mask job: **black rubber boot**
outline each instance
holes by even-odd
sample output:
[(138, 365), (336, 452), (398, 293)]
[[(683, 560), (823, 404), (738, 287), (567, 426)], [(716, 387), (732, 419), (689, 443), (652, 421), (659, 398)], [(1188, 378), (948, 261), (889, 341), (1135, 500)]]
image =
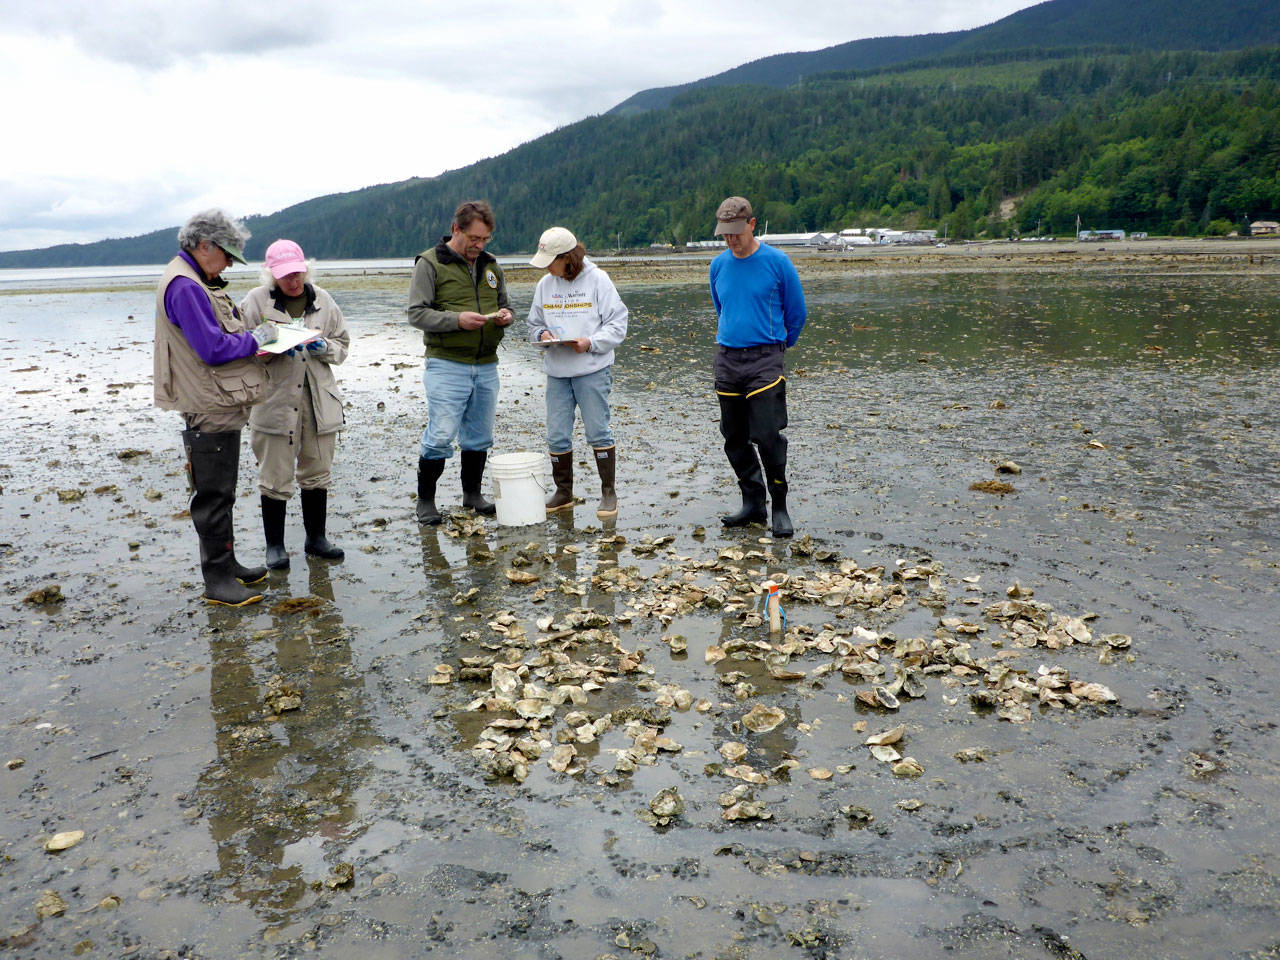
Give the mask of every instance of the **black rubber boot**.
[(327, 505), (327, 488), (301, 489), (300, 496), (304, 527), (306, 534), (304, 549), (306, 554), (329, 560), (342, 560), (345, 555), (343, 550), (328, 541), (326, 535)]
[(420, 457), (418, 465), (416, 518), (420, 524), (437, 525), (441, 523), (442, 518), (435, 504), (437, 482), (443, 471), (445, 459), (428, 459)]
[(201, 567), (206, 589), (205, 598), (210, 602), (234, 606), (242, 606), (262, 600), (261, 593), (248, 589), (237, 577), (262, 573), (255, 579), (260, 580), (266, 573), (262, 568), (243, 568), (234, 558), (233, 510), (240, 454), (240, 431), (213, 433), (187, 429), (183, 434), (193, 492), (190, 504), (190, 514), (200, 542)]
[(546, 511), (550, 513), (572, 508), (574, 504), (572, 450), (562, 453), (550, 453), (550, 459), (552, 470), (552, 477), (555, 487), (553, 494), (546, 502)]
[(268, 568), (264, 566), (244, 567), (237, 559), (232, 551), (231, 566), (233, 574), (242, 584), (249, 585), (256, 584), (265, 580), (268, 574)]
[(201, 566), (205, 587), (204, 597), (206, 602), (237, 607), (247, 606), (262, 600), (262, 593), (248, 588), (234, 576), (234, 559), (229, 544), (221, 540), (201, 538)]
[(721, 432), (724, 439), (724, 451), (737, 478), (742, 494), (742, 506), (738, 511), (721, 517), (721, 523), (728, 528), (766, 522), (765, 491), (759, 459), (751, 442), (747, 401), (741, 397), (720, 395), (721, 421)]
[(771, 484), (770, 493), (772, 513), (771, 528), (772, 535), (777, 538), (791, 538), (794, 534), (794, 528), (788, 513), (786, 504), (787, 486), (785, 482)]
[(618, 510), (615, 484), (616, 476), (616, 445), (609, 448), (602, 448), (593, 450), (601, 483), (601, 499), (596, 513), (598, 518), (605, 518), (616, 517)]
[(743, 526), (753, 523), (764, 523), (767, 519), (767, 512), (763, 485), (758, 482), (748, 482), (740, 481), (739, 485), (742, 492), (742, 506), (738, 511), (721, 517), (721, 523), (727, 527), (734, 527)]
[(491, 516), (496, 513), (495, 505), (490, 501), (485, 500), (481, 492), (482, 479), (487, 459), (487, 451), (471, 451), (463, 450), (460, 457), (461, 483), (463, 494), (462, 506), (482, 515)]
[(265, 553), (266, 565), (271, 570), (287, 569), (290, 564), (289, 558), (284, 546), (284, 533), (287, 502), (263, 494), (260, 499), (266, 549)]

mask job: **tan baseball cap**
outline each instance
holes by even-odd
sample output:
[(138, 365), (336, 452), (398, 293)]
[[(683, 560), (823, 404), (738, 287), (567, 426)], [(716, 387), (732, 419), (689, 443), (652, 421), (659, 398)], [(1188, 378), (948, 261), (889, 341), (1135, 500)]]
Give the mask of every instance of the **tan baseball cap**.
[(747, 228), (747, 221), (753, 217), (753, 212), (750, 203), (743, 197), (734, 196), (726, 199), (719, 205), (716, 215), (717, 225), (714, 236), (743, 233)]
[(570, 252), (578, 245), (578, 241), (568, 229), (556, 226), (548, 229), (541, 235), (537, 251), (529, 262), (534, 266), (540, 268), (545, 268), (559, 255)]

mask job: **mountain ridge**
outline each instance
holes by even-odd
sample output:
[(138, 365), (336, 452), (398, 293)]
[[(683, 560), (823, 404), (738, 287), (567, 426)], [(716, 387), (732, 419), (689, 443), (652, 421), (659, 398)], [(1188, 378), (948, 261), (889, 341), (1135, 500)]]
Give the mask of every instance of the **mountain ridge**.
[[(1020, 228), (996, 217), (1005, 197), (1022, 197), (1019, 214), (1054, 222), (1069, 203), (1136, 229), (1220, 230), (1225, 206), (1230, 220), (1280, 207), (1280, 186), (1267, 179), (1280, 111), (1271, 107), (1277, 70), (1276, 51), (1168, 54), (1096, 44), (1064, 45), (1068, 38), (1095, 40), (1126, 28), (1139, 41), (1176, 34), (1189, 38), (1206, 18), (1189, 0), (1048, 0), (990, 25), (952, 34), (921, 35), (928, 44), (944, 42), (948, 52), (856, 70), (807, 73), (804, 84), (692, 85), (661, 108), (618, 110), (576, 121), (502, 154), (447, 173), (318, 197), (245, 222), (255, 235), (245, 253), (255, 259), (273, 238), (288, 235), (321, 259), (411, 256), (443, 234), (458, 199), (485, 196), (499, 213), (494, 252), (530, 250), (542, 228), (561, 221), (594, 246), (678, 242), (706, 234), (715, 203), (726, 194), (748, 192), (777, 229), (831, 229), (861, 218), (887, 225), (936, 225), (982, 232)], [(173, 254), (176, 226), (133, 237), (0, 253), (0, 266), (160, 263)], [(1280, 39), (1280, 0), (1244, 0), (1206, 28), (1204, 44), (1233, 47), (1260, 35)], [(1110, 129), (1098, 117), (1125, 116), (1139, 146), (1110, 143)], [(877, 38), (893, 56), (919, 51), (918, 38)], [(809, 54), (779, 54), (735, 69), (776, 61), (769, 69), (792, 70)], [(1115, 152), (1114, 169), (1087, 170), (1085, 159)], [(1249, 141), (1224, 153), (1216, 141), (1240, 137)], [(1008, 48), (1029, 38), (1042, 42), (1037, 48)]]

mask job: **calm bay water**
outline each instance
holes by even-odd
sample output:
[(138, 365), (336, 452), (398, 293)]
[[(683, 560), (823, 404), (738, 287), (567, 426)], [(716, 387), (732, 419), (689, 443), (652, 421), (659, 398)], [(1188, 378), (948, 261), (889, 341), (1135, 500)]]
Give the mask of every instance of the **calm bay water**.
[[(635, 614), (639, 597), (726, 550), (744, 552), (751, 576), (800, 575), (820, 567), (755, 532), (723, 533), (714, 518), (735, 496), (721, 452), (709, 375), (715, 324), (703, 283), (623, 284), (632, 329), (618, 356), (614, 402), (622, 509), (615, 528), (598, 528), (589, 463), (580, 445), (578, 517), (456, 538), (412, 522), (413, 467), (423, 416), (420, 336), (403, 322), (406, 265), (372, 264), (320, 274), (353, 327), (352, 358), (339, 372), (349, 421), (336, 462), (329, 535), (348, 550), (343, 564), (306, 563), (291, 512), (292, 570), (273, 577), (266, 603), (230, 614), (201, 605), (174, 418), (150, 405), (152, 281), (148, 275), (0, 276), (0, 399), (7, 437), (0, 459), (0, 663), (5, 681), (0, 736), (21, 765), (0, 775), (4, 931), (18, 957), (69, 955), (89, 940), (103, 956), (141, 945), (144, 955), (404, 957), (432, 948), (447, 956), (622, 956), (630, 944), (659, 956), (1101, 957), (1139, 951), (1157, 957), (1268, 956), (1280, 925), (1280, 752), (1274, 720), (1280, 468), (1280, 278), (1266, 273), (1047, 271), (851, 274), (806, 282), (811, 321), (788, 363), (793, 509), (801, 535), (863, 565), (939, 564), (945, 607), (922, 586), (895, 615), (794, 603), (791, 622), (932, 638), (947, 615), (975, 620), (1016, 581), (1057, 610), (1134, 638), (1130, 656), (1099, 663), (1095, 650), (1024, 651), (1021, 669), (1055, 663), (1116, 691), (1114, 708), (1043, 712), (1023, 727), (971, 712), (963, 690), (937, 686), (890, 717), (854, 705), (855, 684), (835, 675), (781, 683), (754, 661), (705, 662), (707, 646), (756, 634), (732, 614), (696, 609), (661, 623)], [(610, 685), (607, 707), (652, 706), (657, 685), (671, 683), (719, 704), (711, 713), (675, 712), (665, 730), (684, 750), (609, 784), (621, 728), (582, 750), (585, 774), (552, 774), (543, 759), (525, 783), (484, 780), (471, 753), (479, 727), (465, 705), (485, 684), (428, 685), (437, 666), (466, 656), (523, 655), (492, 628), (510, 615), (533, 637), (537, 617), (591, 607), (649, 670)], [(497, 449), (544, 449), (540, 358), (515, 327), (503, 350)], [(707, 771), (725, 740), (749, 740), (759, 769), (800, 764), (759, 789), (773, 821), (726, 824), (717, 797), (736, 783)], [(926, 775), (908, 782), (868, 759), (863, 739), (898, 722)], [(244, 560), (261, 550), (251, 456), (244, 454), (236, 521)], [(655, 832), (634, 815), (665, 787), (679, 788), (688, 810), (675, 826)], [(781, 706), (789, 723), (755, 740), (737, 719), (757, 699)], [(553, 594), (538, 600), (503, 576), (521, 553)], [(1021, 465), (1007, 497), (970, 491), (1005, 459)], [(613, 593), (591, 578), (615, 563), (647, 584), (635, 593)], [(276, 716), (263, 704), (278, 681), (301, 691), (304, 709)], [(56, 889), (71, 904), (66, 916), (33, 924), (41, 890)], [(86, 841), (55, 859), (41, 848), (50, 832), (84, 828)], [(23, 604), (23, 596), (56, 581), (68, 599), (56, 608)], [(355, 864), (352, 886), (325, 884), (338, 863)], [(863, 829), (839, 811), (853, 804), (874, 815)], [(662, 534), (675, 540), (650, 554), (633, 548)], [(662, 637), (685, 637), (690, 655), (672, 655)], [(442, 500), (457, 502), (456, 470), (448, 470)], [(277, 604), (290, 597), (316, 601), (300, 614)], [(985, 763), (959, 763), (963, 749), (982, 749)], [(993, 656), (991, 624), (973, 642)], [(116, 911), (91, 909), (109, 894), (122, 898)], [(520, 315), (533, 287), (511, 288)], [(807, 769), (843, 770), (827, 782)]]

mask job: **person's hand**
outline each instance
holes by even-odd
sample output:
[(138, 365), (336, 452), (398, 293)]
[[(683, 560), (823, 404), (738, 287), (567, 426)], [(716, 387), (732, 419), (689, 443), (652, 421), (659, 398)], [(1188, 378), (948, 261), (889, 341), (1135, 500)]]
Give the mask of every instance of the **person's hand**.
[(486, 315), (471, 311), (466, 311), (459, 314), (458, 324), (460, 329), (465, 330), (477, 330), (482, 328), (487, 321)]
[(306, 344), (306, 351), (313, 353), (321, 353), (327, 351), (328, 347), (327, 342), (323, 337)]
[(506, 308), (501, 308), (493, 318), (496, 325), (502, 327), (509, 325), (513, 322), (514, 316), (510, 310)]
[(583, 337), (573, 339), (573, 348), (575, 352), (581, 354), (589, 351), (591, 344), (589, 338)]
[(550, 341), (555, 339), (552, 333), (548, 330), (543, 330), (540, 336), (540, 341)]
[(278, 335), (277, 325), (272, 321), (268, 320), (253, 329), (250, 333), (260, 347), (275, 340)]

